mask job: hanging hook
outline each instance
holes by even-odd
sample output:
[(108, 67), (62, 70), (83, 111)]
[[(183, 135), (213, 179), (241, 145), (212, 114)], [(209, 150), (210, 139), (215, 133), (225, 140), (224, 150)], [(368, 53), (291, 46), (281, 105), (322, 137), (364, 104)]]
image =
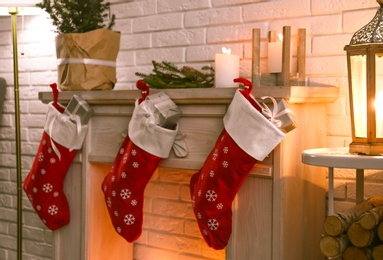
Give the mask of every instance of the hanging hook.
[(149, 87), (143, 80), (139, 80), (136, 82), (136, 86), (140, 91), (141, 89), (141, 94), (142, 96), (138, 101), (139, 104), (146, 99), (146, 98), (149, 94)]

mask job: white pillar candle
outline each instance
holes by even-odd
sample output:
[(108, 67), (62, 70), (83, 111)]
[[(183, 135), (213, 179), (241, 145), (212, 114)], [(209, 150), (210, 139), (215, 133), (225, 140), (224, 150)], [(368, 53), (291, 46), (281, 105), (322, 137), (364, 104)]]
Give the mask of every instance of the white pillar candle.
[(215, 88), (224, 88), (237, 87), (238, 83), (233, 82), (234, 79), (239, 77), (239, 56), (231, 54), (231, 50), (224, 47), (221, 50), (225, 53), (215, 55)]
[(279, 39), (273, 40), (268, 43), (268, 69), (269, 73), (278, 73), (282, 72), (282, 38), (281, 40), (282, 35), (280, 33), (279, 35)]

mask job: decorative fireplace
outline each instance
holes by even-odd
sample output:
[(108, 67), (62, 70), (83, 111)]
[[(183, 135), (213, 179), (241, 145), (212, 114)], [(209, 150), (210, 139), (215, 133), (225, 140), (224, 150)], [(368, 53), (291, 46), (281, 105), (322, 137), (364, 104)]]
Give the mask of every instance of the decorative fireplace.
[[(162, 162), (154, 174), (145, 191), (144, 220), (142, 236), (134, 243), (129, 244), (115, 232), (109, 219), (101, 189), (101, 183), (111, 166), (129, 122), (134, 106), (135, 99), (140, 97), (140, 91), (117, 91), (60, 92), (59, 102), (66, 105), (74, 94), (80, 95), (91, 105), (95, 112), (89, 124), (89, 131), (82, 149), (78, 154), (67, 175), (65, 183), (65, 191), (69, 201), (71, 213), (71, 224), (54, 232), (55, 259), (87, 259), (91, 260), (120, 259), (231, 259), (318, 259), (322, 257), (318, 245), (325, 215), (326, 175), (323, 169), (301, 164), (301, 154), (304, 149), (326, 146), (326, 104), (335, 101), (338, 96), (338, 88), (330, 86), (311, 86), (309, 87), (261, 87), (252, 89), (254, 97), (271, 96), (277, 99), (284, 98), (295, 113), (298, 128), (287, 134), (285, 139), (264, 161), (257, 163), (253, 170), (241, 188), (233, 205), (233, 233), (226, 250), (216, 251), (208, 247), (200, 236), (192, 211), (188, 183), (191, 175), (201, 167), (223, 127), (222, 119), (236, 89), (229, 88), (165, 90), (166, 94), (178, 105), (182, 112), (182, 116), (179, 122), (189, 149), (189, 155), (185, 158), (177, 158), (173, 154)], [(39, 95), (41, 102), (48, 103), (51, 99), (51, 93), (44, 92)]]

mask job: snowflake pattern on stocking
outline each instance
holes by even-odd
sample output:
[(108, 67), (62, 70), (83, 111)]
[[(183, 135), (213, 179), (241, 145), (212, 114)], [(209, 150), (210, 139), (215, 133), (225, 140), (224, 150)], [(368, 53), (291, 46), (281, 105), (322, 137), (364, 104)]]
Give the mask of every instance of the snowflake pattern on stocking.
[(48, 193), (52, 191), (53, 190), (53, 186), (49, 183), (47, 183), (43, 185), (43, 191), (46, 193)]
[(217, 230), (219, 226), (219, 222), (215, 219), (209, 219), (208, 221), (208, 225), (209, 229), (213, 231)]
[(125, 200), (130, 198), (131, 194), (132, 193), (128, 190), (130, 189), (122, 189), (120, 193), (121, 198)]
[(217, 148), (214, 152), (212, 159), (214, 162), (216, 160), (219, 154), (218, 155), (218, 150)]
[(127, 214), (126, 216), (125, 214), (124, 222), (128, 225), (133, 225), (135, 222), (135, 217), (131, 214)]
[(228, 161), (224, 161), (223, 160), (222, 165), (224, 168), (228, 168), (229, 164)]
[[(142, 232), (143, 210), (143, 200), (144, 190), (146, 185), (157, 166), (161, 158), (150, 154), (135, 145), (127, 138), (123, 143), (115, 160), (113, 166), (103, 181), (102, 189), (104, 193), (105, 201), (108, 207), (109, 215), (116, 232), (126, 239), (129, 243), (135, 241)], [(114, 190), (118, 196), (112, 196)]]
[(127, 162), (128, 158), (128, 154), (125, 154), (123, 158), (123, 163), (125, 164)]
[[(225, 248), (231, 235), (232, 226), (232, 217), (231, 206), (236, 193), (257, 160), (241, 149), (227, 132), (223, 130), (214, 147), (200, 170), (191, 177), (190, 186), (190, 191), (193, 209), (198, 226), (203, 238), (207, 243), (211, 247), (218, 250)], [(205, 178), (200, 178), (203, 173)]]
[(58, 214), (58, 210), (59, 210), (57, 206), (56, 205), (52, 205), (48, 207), (48, 212), (50, 215), (54, 215)]
[(135, 168), (138, 168), (139, 167), (139, 163), (137, 162), (133, 162), (132, 166)]
[(216, 192), (213, 190), (209, 190), (207, 191), (205, 196), (208, 201), (211, 202), (216, 200), (218, 196)]
[(38, 161), (41, 162), (44, 160), (44, 155), (41, 151), (38, 156)]
[[(69, 207), (67, 199), (62, 189), (65, 176), (76, 153), (76, 150), (71, 150), (59, 144), (55, 144), (48, 134), (49, 133), (44, 132), (32, 166), (30, 171), (23, 183), (23, 189), (27, 195), (33, 207), (40, 218), (48, 228), (55, 230), (69, 223), (70, 219)], [(59, 153), (61, 155), (61, 159), (57, 158)], [(57, 147), (53, 149), (52, 145)]]

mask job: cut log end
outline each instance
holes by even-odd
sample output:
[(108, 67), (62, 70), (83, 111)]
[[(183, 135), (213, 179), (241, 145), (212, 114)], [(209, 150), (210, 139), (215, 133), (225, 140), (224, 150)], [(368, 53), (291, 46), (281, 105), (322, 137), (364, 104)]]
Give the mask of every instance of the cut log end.
[(372, 256), (373, 254), (373, 259), (383, 259), (383, 244), (378, 246), (374, 248), (373, 247)]
[(341, 234), (346, 228), (346, 224), (339, 216), (335, 215), (331, 215), (331, 216), (326, 217), (324, 224), (324, 229), (326, 233), (327, 234), (331, 236), (336, 236)]
[(370, 230), (367, 230), (362, 227), (359, 222), (355, 222), (353, 223), (352, 223), (347, 232), (347, 234), (352, 244), (357, 247), (365, 247), (369, 245), (370, 245), (374, 238), (374, 232)]
[(325, 235), (321, 238), (319, 247), (321, 251), (327, 259), (358, 260), (383, 259), (383, 196), (375, 196), (347, 210), (342, 211), (330, 216), (327, 216), (324, 222), (324, 227)]
[(361, 216), (359, 221), (362, 227), (368, 230), (370, 230), (374, 228), (378, 223), (379, 219), (377, 220), (373, 213), (369, 212), (367, 212)]
[(357, 248), (359, 247), (350, 246), (352, 247), (348, 247), (343, 253), (343, 260), (356, 260), (354, 259), (363, 260), (367, 260), (371, 259), (371, 251), (367, 249)]
[(377, 230), (378, 236), (381, 241), (383, 241), (383, 220), (378, 226)]
[(346, 235), (345, 235), (338, 237), (326, 236), (322, 237), (320, 241), (320, 249), (323, 254), (327, 257), (329, 257), (333, 258), (341, 255), (344, 250), (348, 247), (349, 243), (349, 241)]
[(333, 236), (337, 236), (341, 234), (349, 228), (350, 224), (360, 219), (361, 215), (367, 212), (376, 207), (383, 206), (383, 196), (376, 196), (371, 198), (370, 198), (348, 210), (343, 211), (331, 216), (326, 217), (324, 224), (324, 229), (327, 234)]

